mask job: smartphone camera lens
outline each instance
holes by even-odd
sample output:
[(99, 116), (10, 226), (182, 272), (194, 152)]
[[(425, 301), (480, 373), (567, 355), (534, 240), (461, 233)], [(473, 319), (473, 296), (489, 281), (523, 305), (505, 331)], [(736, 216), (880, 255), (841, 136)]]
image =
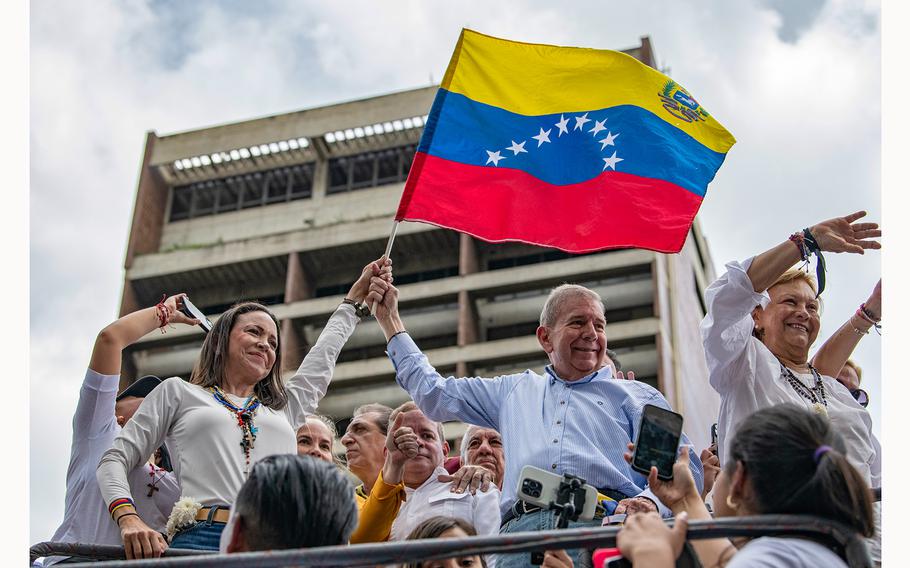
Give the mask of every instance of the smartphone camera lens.
[(532, 497), (537, 498), (541, 496), (543, 485), (539, 482), (535, 480), (527, 478), (523, 480), (522, 487), (522, 492)]

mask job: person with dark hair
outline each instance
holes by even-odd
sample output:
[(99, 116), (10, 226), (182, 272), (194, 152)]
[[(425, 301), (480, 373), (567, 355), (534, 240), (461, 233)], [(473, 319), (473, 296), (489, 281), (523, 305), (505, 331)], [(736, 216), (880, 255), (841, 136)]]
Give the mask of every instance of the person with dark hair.
[[(469, 522), (460, 518), (441, 516), (434, 516), (423, 521), (411, 531), (406, 540), (413, 540), (443, 538), (460, 538), (477, 535), (476, 528)], [(405, 564), (400, 568), (487, 568), (487, 563), (484, 555), (471, 555), (444, 559), (414, 562)]]
[[(408, 535), (407, 540), (429, 539), (436, 538), (459, 538), (476, 536), (476, 530), (473, 525), (464, 519), (442, 516), (436, 516), (427, 519), (421, 523)], [(487, 567), (486, 558), (482, 555), (474, 555), (440, 560), (433, 560), (404, 564), (401, 568), (438, 568)], [(574, 564), (569, 556), (563, 549), (545, 551), (542, 568), (572, 568)]]
[(255, 464), (236, 497), (227, 526), (222, 534), (219, 551), (229, 553), (306, 548), (347, 544), (357, 523), (357, 509), (351, 485), (343, 471), (329, 462), (306, 455), (287, 455), (268, 456)]
[[(786, 514), (816, 516), (843, 524), (870, 538), (875, 533), (871, 491), (864, 478), (846, 456), (848, 446), (831, 421), (798, 405), (783, 403), (754, 412), (744, 420), (732, 438), (723, 468), (714, 485), (714, 509), (716, 517)], [(685, 539), (687, 521), (711, 519), (690, 473), (687, 453), (681, 451), (670, 482), (658, 480), (656, 468), (652, 468), (649, 478), (653, 492), (677, 515), (677, 525), (671, 530), (658, 519), (630, 518), (618, 536), (617, 543), (623, 555), (635, 565), (652, 567), (673, 566)], [(789, 535), (785, 537), (762, 537), (751, 540), (739, 551), (726, 539), (691, 541), (703, 565), (736, 568), (775, 566), (787, 568), (847, 567), (843, 554), (833, 543)]]
[[(70, 463), (67, 471), (64, 519), (50, 541), (108, 545), (121, 544), (120, 532), (108, 513), (95, 474), (98, 462), (120, 431), (131, 419), (142, 402), (162, 381), (151, 375), (142, 377), (117, 394), (120, 378), (122, 348), (141, 338), (147, 318), (153, 318), (153, 308), (129, 314), (108, 325), (97, 335), (89, 364), (80, 391), (74, 416)], [(135, 498), (135, 507), (155, 530), (164, 530), (167, 517), (180, 494), (180, 487), (173, 473), (144, 460), (128, 473), (128, 483)], [(60, 562), (80, 562), (86, 558), (53, 556), (44, 559), (43, 565), (48, 566)], [(166, 302), (175, 302), (177, 298), (173, 297)]]
[[(285, 385), (280, 374), (281, 348), (278, 320), (265, 306), (251, 301), (238, 304), (222, 314), (206, 337), (189, 382), (173, 376), (152, 392), (100, 461), (97, 471), (98, 484), (113, 519), (117, 522), (128, 558), (158, 557), (168, 543), (137, 514), (125, 475), (167, 439), (183, 496), (172, 511), (166, 527), (171, 546), (215, 551), (234, 499), (254, 463), (270, 455), (294, 453), (297, 448), (295, 432), (315, 410), (328, 387), (339, 352), (359, 321), (358, 308), (366, 296), (371, 276), (391, 280), (390, 260), (368, 263), (343, 303), (338, 307), (292, 378)], [(176, 302), (159, 304), (145, 322), (138, 336), (166, 326), (170, 321), (191, 322), (180, 318)]]

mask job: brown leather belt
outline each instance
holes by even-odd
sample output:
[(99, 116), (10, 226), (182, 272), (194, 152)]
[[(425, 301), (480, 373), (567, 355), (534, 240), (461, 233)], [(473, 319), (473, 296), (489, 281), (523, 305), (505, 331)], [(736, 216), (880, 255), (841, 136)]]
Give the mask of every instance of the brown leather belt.
[(197, 521), (204, 521), (208, 520), (221, 523), (227, 523), (229, 518), (230, 512), (227, 508), (219, 506), (209, 520), (211, 511), (215, 507), (209, 507), (201, 508), (197, 513), (195, 517)]

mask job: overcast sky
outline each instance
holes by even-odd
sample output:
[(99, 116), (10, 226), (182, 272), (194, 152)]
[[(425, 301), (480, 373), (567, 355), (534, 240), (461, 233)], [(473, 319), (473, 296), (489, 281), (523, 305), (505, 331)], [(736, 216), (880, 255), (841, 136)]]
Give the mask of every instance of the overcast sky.
[[(660, 66), (687, 89), (738, 139), (707, 193), (700, 217), (718, 273), (728, 259), (748, 257), (781, 242), (792, 232), (825, 219), (865, 208), (870, 220), (881, 221), (880, 172), (881, 99), (880, 10), (879, 2), (757, 0), (628, 3), (596, 1), (567, 3), (539, 2), (195, 2), (130, 0), (71, 2), (32, 1), (30, 21), (30, 334), (30, 543), (49, 539), (62, 517), (72, 415), (95, 334), (117, 316), (126, 243), (146, 130), (165, 134), (423, 86), (441, 80), (461, 27), (515, 40), (610, 49), (637, 46), (641, 36), (650, 36)], [(879, 253), (829, 256), (821, 339), (834, 331), (868, 295), (882, 270)], [(864, 338), (854, 357), (863, 368), (877, 434), (880, 421), (881, 339), (873, 334)]]

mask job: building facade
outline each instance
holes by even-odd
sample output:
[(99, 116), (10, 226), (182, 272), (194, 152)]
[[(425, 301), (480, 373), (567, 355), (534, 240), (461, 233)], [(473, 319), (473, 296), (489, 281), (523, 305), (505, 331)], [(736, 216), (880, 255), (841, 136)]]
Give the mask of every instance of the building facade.
[[(184, 292), (212, 319), (238, 300), (257, 300), (269, 305), (281, 322), (284, 374), (292, 374), (363, 266), (383, 253), (409, 168), (437, 87), (429, 87), (165, 136), (147, 134), (126, 257), (121, 314), (157, 303), (163, 294)], [(606, 301), (607, 338), (623, 367), (661, 390), (686, 419), (686, 430), (696, 443), (707, 444), (711, 416), (717, 416), (718, 398), (709, 386), (697, 324), (704, 315), (703, 289), (715, 278), (707, 245), (696, 221), (680, 254), (668, 255), (633, 249), (578, 255), (521, 244), (490, 244), (450, 230), (419, 223), (401, 224), (392, 254), (402, 316), (411, 334), (442, 374), (490, 376), (544, 366), (547, 361), (534, 335), (543, 301), (552, 287), (568, 281), (596, 289)], [(395, 382), (382, 333), (373, 319), (363, 320), (343, 350), (329, 391), (319, 410), (337, 420), (342, 431), (355, 407), (371, 401), (395, 406), (408, 398)], [(200, 329), (183, 327), (150, 334), (124, 352), (124, 382), (146, 374), (188, 377), (204, 337)], [(625, 52), (654, 67), (649, 39)], [(459, 439), (465, 426), (452, 423), (445, 428), (451, 441)]]

